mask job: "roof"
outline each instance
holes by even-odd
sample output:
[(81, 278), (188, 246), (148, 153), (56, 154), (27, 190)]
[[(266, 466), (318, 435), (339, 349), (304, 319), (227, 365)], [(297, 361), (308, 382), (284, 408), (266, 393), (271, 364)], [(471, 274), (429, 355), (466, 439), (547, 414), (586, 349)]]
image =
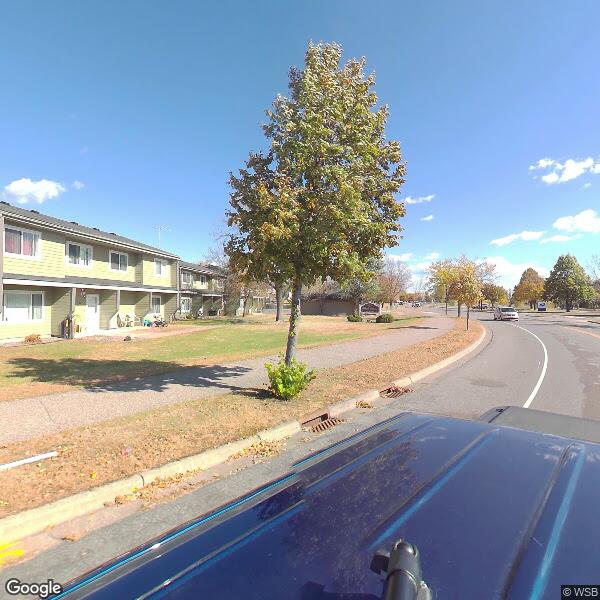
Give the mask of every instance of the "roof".
[(40, 213), (36, 210), (30, 210), (14, 206), (4, 201), (0, 201), (0, 214), (27, 224), (53, 228), (75, 235), (81, 236), (114, 245), (118, 245), (167, 257), (177, 259), (178, 256), (162, 249), (151, 246), (111, 232), (105, 232), (93, 227), (88, 227), (75, 222), (67, 221)]
[(199, 517), (80, 579), (85, 598), (141, 597), (153, 590), (176, 598), (285, 598), (382, 597), (382, 579), (368, 568), (378, 548), (390, 549), (400, 537), (417, 546), (420, 552), (423, 578), (436, 598), (558, 598), (561, 582), (597, 582), (600, 550), (600, 513), (597, 509), (600, 474), (600, 444), (480, 422), (404, 413), (298, 462), (290, 473), (215, 511)]
[(223, 267), (205, 262), (195, 263), (180, 261), (180, 265), (181, 269), (206, 274), (222, 276), (226, 276), (226, 271)]

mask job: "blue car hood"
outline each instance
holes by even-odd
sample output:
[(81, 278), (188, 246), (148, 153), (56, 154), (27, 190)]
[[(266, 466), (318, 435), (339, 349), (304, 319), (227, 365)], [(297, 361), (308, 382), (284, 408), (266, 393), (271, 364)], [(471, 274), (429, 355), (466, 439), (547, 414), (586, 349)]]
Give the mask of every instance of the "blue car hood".
[(290, 474), (127, 555), (71, 584), (60, 597), (119, 598), (238, 598), (262, 600), (266, 598), (368, 600), (382, 597), (382, 579), (368, 568), (375, 550), (390, 547), (400, 537), (419, 547), (424, 578), (436, 598), (450, 599), (525, 598), (559, 598), (561, 583), (600, 583), (600, 445), (483, 423), (405, 413), (301, 461)]

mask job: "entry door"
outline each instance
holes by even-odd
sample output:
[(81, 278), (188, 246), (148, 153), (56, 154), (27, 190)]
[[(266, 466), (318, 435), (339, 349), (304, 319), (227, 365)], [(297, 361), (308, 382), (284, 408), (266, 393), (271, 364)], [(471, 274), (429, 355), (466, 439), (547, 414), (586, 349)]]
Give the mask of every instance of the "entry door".
[(86, 294), (86, 326), (87, 332), (93, 332), (98, 331), (100, 327), (99, 300), (99, 294)]

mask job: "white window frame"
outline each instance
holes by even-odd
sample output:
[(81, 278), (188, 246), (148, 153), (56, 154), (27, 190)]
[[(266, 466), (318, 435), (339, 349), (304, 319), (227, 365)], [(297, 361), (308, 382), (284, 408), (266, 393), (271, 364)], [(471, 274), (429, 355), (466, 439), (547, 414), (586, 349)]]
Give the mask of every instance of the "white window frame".
[[(150, 309), (152, 314), (161, 314), (162, 302), (161, 297), (159, 296), (152, 296)], [(154, 310), (154, 301), (158, 301), (159, 305), (159, 309), (158, 311)]]
[(154, 258), (154, 274), (155, 276), (164, 278), (168, 277), (167, 269), (168, 265), (168, 261), (164, 259)]
[[(194, 277), (192, 273), (186, 271), (182, 271), (181, 275), (182, 279), (182, 284), (191, 285), (193, 285), (194, 281)], [(189, 278), (189, 282), (185, 280)]]
[(206, 287), (207, 285), (207, 276), (203, 274), (199, 274), (199, 278), (198, 280), (200, 287)]
[[(118, 272), (125, 273), (128, 271), (129, 265), (129, 254), (113, 250), (109, 250), (109, 269), (114, 272)], [(118, 269), (113, 268), (112, 263), (112, 255), (115, 254), (119, 256), (119, 267)], [(126, 260), (126, 267), (123, 271), (120, 267), (121, 262), (120, 257), (125, 256)]]
[(224, 286), (224, 281), (220, 278), (216, 278), (215, 280), (215, 284), (217, 288), (222, 289)]
[[(91, 269), (93, 264), (93, 246), (79, 242), (67, 240), (65, 243), (65, 261), (68, 266), (82, 268)], [(71, 263), (69, 259), (70, 259), (69, 250), (69, 245), (74, 245), (80, 247), (80, 263)], [(89, 250), (90, 258), (88, 266), (81, 262), (81, 249), (85, 248)]]
[[(181, 308), (181, 313), (186, 314), (191, 312), (192, 310), (192, 298), (188, 297), (182, 297), (181, 300), (181, 305), (180, 310)], [(183, 307), (184, 300), (188, 305), (189, 303), (189, 308), (185, 309)]]
[[(29, 260), (40, 260), (42, 257), (42, 233), (39, 231), (24, 228), (10, 224), (5, 224), (4, 246), (3, 250), (5, 256)], [(22, 253), (13, 253), (5, 250), (6, 238), (6, 230), (8, 229), (21, 232), (21, 251), (23, 248), (23, 242), (22, 237), (23, 233), (28, 233), (32, 234), (38, 238), (36, 246), (36, 255), (26, 255)]]
[[(5, 288), (3, 295), (2, 317), (1, 322), (12, 324), (35, 323), (43, 322), (45, 314), (45, 296), (44, 291), (13, 290), (6, 290)], [(11, 321), (6, 321), (6, 298), (8, 294), (28, 295), (29, 299), (28, 318), (23, 320)], [(42, 299), (41, 306), (41, 317), (37, 319), (32, 318), (33, 307), (32, 296), (35, 295), (41, 295)]]

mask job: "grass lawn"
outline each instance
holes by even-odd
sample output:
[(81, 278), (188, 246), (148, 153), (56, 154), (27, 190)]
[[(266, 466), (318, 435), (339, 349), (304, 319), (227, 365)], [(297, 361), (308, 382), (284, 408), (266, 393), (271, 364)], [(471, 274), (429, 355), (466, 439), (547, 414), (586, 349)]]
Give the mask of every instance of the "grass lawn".
[[(124, 342), (122, 338), (102, 339), (89, 338), (45, 344), (1, 348), (0, 353), (0, 401), (65, 391), (75, 386), (82, 386), (168, 372), (195, 365), (216, 364), (222, 362), (271, 354), (284, 349), (287, 335), (287, 323), (275, 323), (272, 318), (261, 316), (241, 319), (204, 320), (197, 323), (211, 323), (211, 327), (200, 326), (198, 331), (167, 337), (140, 337), (131, 342)], [(303, 318), (299, 339), (300, 347), (315, 346), (383, 333), (387, 329), (408, 326), (415, 321), (415, 317), (406, 317), (389, 324), (361, 323), (349, 323), (345, 318), (308, 316)]]
[(250, 389), (238, 393), (199, 399), (54, 434), (33, 440), (15, 443), (0, 448), (0, 464), (51, 450), (58, 450), (59, 456), (42, 462), (0, 472), (0, 517), (29, 508), (187, 456), (245, 437), (282, 422), (299, 418), (334, 401), (351, 397), (371, 388), (383, 389), (393, 380), (440, 361), (472, 343), (480, 334), (482, 325), (475, 320), (469, 332), (464, 331), (464, 321), (458, 318), (456, 328), (439, 337), (392, 352), (339, 367), (320, 370), (317, 379), (295, 399), (288, 401), (277, 400), (264, 390)]

